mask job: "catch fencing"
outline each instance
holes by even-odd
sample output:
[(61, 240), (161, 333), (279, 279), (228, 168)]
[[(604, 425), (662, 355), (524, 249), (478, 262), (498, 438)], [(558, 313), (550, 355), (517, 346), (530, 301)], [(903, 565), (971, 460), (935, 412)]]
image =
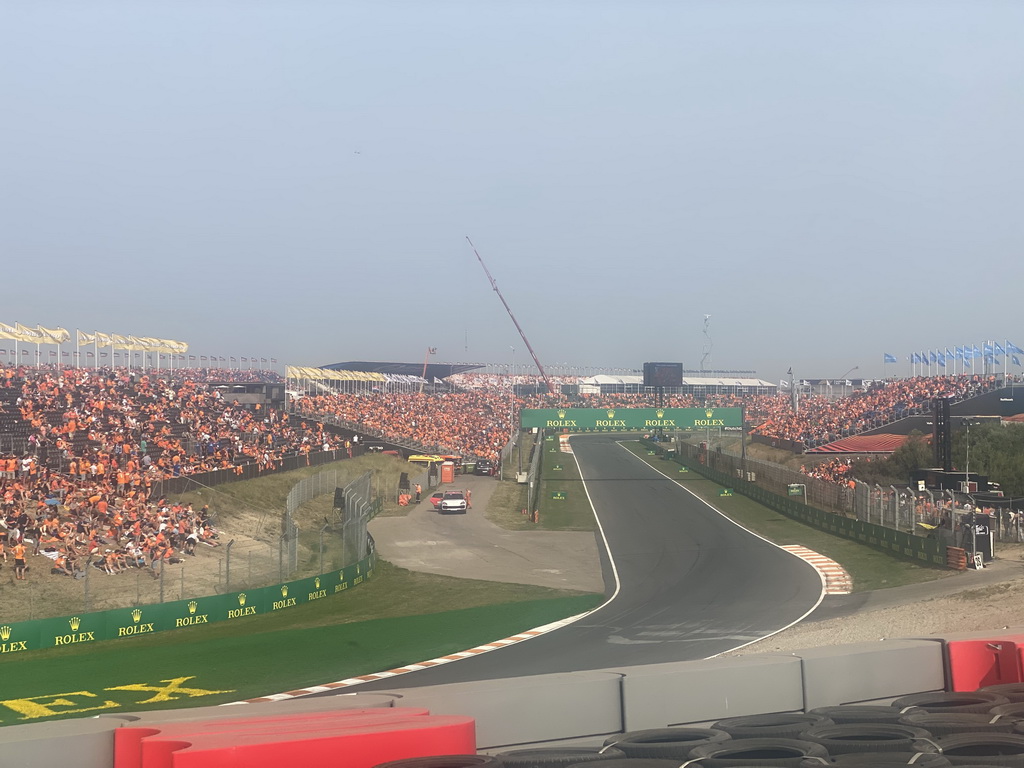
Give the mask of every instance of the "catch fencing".
[(993, 516), (992, 532), (996, 541), (1019, 543), (1024, 539), (1024, 515), (1013, 507), (1013, 501), (1008, 499), (1003, 503), (985, 502), (986, 509), (973, 495), (950, 491), (919, 490), (906, 486), (880, 486), (853, 480), (838, 483), (813, 477), (773, 463), (726, 454), (717, 450), (704, 451), (690, 443), (678, 442), (675, 449), (692, 460), (704, 461), (709, 468), (738, 480), (744, 480), (772, 493), (793, 498), (815, 508), (922, 537), (936, 536), (953, 541), (962, 541), (971, 513), (985, 511)]
[[(298, 482), (287, 495), (284, 512), (251, 505), (209, 487), (197, 485), (193, 476), (191, 490), (202, 490), (213, 510), (231, 510), (233, 538), (222, 536), (197, 545), (194, 556), (177, 551), (172, 562), (158, 562), (156, 566), (130, 567), (110, 575), (102, 565), (106, 551), (89, 558), (76, 577), (40, 578), (40, 572), (47, 573), (54, 563), (43, 554), (28, 557), (28, 578), (4, 589), (0, 623), (163, 603), (254, 589), (310, 575), (345, 568), (366, 558), (372, 546), (366, 525), (381, 508), (381, 499), (374, 497), (370, 471), (339, 489), (342, 476), (338, 470), (326, 470)], [(298, 525), (295, 513), (306, 503), (326, 494), (336, 494), (339, 502), (319, 525)], [(216, 527), (218, 514), (214, 511), (210, 518)]]
[(758, 484), (756, 476), (739, 468), (730, 472), (724, 470), (725, 461), (716, 460), (695, 446), (683, 444), (672, 454), (667, 454), (664, 444), (643, 441), (650, 447), (666, 456), (675, 455), (675, 460), (718, 484), (736, 491), (786, 516), (827, 532), (887, 551), (897, 556), (936, 566), (947, 566), (947, 543), (936, 536), (921, 536), (911, 532), (886, 527), (849, 516), (819, 509), (803, 500), (797, 500), (785, 494), (778, 494)]

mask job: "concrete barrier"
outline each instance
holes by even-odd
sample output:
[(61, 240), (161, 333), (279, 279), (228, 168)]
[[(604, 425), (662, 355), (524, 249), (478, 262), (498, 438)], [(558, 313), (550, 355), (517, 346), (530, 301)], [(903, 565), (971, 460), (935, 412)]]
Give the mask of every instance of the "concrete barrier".
[(888, 699), (913, 692), (942, 691), (945, 685), (943, 650), (941, 642), (923, 640), (888, 640), (877, 642), (818, 648), (794, 651), (792, 655), (801, 661), (802, 671), (804, 709)]
[(493, 749), (537, 742), (604, 736), (622, 732), (623, 724), (620, 675), (602, 671), (543, 675), (384, 691), (397, 697), (396, 706), (424, 707), (434, 715), (457, 714), (472, 716), (476, 721), (478, 749)]
[(745, 656), (696, 661), (607, 669), (622, 675), (622, 696), (624, 716), (624, 731), (629, 731), (711, 721), (730, 717), (775, 712), (803, 710), (803, 698), (800, 659), (780, 656)]

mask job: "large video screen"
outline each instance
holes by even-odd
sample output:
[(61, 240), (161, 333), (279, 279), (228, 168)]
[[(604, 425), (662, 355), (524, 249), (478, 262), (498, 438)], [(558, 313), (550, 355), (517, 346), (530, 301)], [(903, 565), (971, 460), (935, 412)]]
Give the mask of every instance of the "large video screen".
[(677, 388), (682, 386), (683, 368), (682, 363), (660, 362), (648, 362), (643, 364), (644, 380), (644, 386)]

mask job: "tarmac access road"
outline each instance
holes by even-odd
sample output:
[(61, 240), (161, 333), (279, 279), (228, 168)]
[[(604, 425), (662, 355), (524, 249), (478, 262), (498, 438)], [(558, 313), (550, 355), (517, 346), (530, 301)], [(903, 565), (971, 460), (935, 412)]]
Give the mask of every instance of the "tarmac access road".
[(595, 611), (568, 626), (526, 641), (462, 660), (338, 690), (347, 693), (708, 658), (762, 638), (801, 620), (819, 604), (824, 593), (821, 577), (809, 564), (731, 522), (676, 481), (659, 472), (617, 443), (621, 435), (580, 435), (570, 441), (608, 549), (600, 554), (610, 599)]

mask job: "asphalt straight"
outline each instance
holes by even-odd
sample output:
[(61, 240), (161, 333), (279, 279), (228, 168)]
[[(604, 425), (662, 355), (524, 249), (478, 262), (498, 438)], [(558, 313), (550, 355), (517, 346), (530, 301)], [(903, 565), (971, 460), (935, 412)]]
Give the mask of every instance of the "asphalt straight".
[(573, 436), (571, 444), (606, 543), (604, 573), (610, 599), (600, 608), (573, 624), (530, 640), (459, 661), (349, 688), (343, 691), (378, 690), (706, 658), (741, 646), (796, 623), (820, 603), (824, 589), (819, 575), (809, 564), (738, 526), (691, 493), (675, 479), (662, 474), (618, 444), (614, 435)]

